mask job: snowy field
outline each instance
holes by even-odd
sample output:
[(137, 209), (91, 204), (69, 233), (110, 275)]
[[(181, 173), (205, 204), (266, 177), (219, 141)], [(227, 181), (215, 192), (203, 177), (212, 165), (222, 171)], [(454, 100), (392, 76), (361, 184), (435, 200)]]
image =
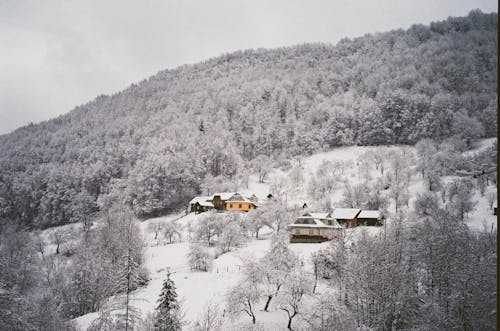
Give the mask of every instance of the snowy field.
[[(167, 270), (172, 272), (179, 296), (183, 301), (186, 324), (185, 329), (190, 330), (189, 323), (197, 319), (202, 312), (205, 305), (210, 301), (219, 303), (221, 308), (225, 308), (225, 293), (243, 277), (241, 270), (242, 259), (257, 259), (263, 256), (270, 246), (270, 231), (263, 231), (258, 240), (254, 238), (250, 239), (241, 247), (216, 258), (211, 272), (193, 272), (189, 269), (186, 257), (189, 245), (184, 231), (181, 242), (170, 244), (155, 241), (152, 233), (148, 229), (150, 224), (156, 222), (168, 222), (174, 219), (184, 226), (190, 223), (196, 223), (203, 214), (178, 214), (147, 220), (141, 223), (141, 229), (148, 244), (146, 252), (146, 264), (150, 274), (150, 281), (146, 286), (135, 291), (133, 297), (136, 306), (140, 308), (144, 316), (154, 310)], [(363, 178), (360, 174), (357, 159), (366, 151), (375, 149), (375, 147), (342, 147), (328, 152), (316, 154), (300, 160), (305, 176), (309, 173), (314, 173), (323, 160), (344, 161), (347, 165), (344, 176), (353, 184), (361, 182)], [(476, 192), (474, 199), (477, 203), (473, 212), (468, 215), (466, 222), (472, 229), (479, 230), (485, 227), (496, 227), (496, 216), (492, 215), (485, 197)], [(264, 312), (260, 304), (256, 316), (258, 323), (262, 323), (262, 330), (281, 330), (286, 329), (287, 315), (272, 306), (269, 312)], [(265, 183), (257, 183), (257, 176), (251, 176), (248, 188), (239, 190), (242, 194), (256, 194), (261, 200), (266, 197), (270, 189), (269, 184), (277, 177), (287, 175), (282, 170), (274, 169)], [(312, 272), (310, 261), (311, 254), (325, 247), (328, 243), (321, 244), (290, 244), (290, 248), (301, 257), (308, 272)], [(425, 190), (421, 176), (413, 176), (409, 183), (410, 207), (417, 194)], [(371, 235), (377, 235), (383, 228), (367, 227), (359, 227), (347, 230), (348, 235), (354, 242), (362, 231), (366, 231)], [(289, 204), (307, 202), (305, 187), (300, 187), (289, 194)], [(76, 325), (84, 331), (98, 315), (96, 312), (75, 319)], [(237, 330), (242, 323), (250, 323), (249, 316), (241, 315), (237, 320), (225, 322), (224, 330)], [(474, 153), (491, 145), (494, 140), (488, 139), (477, 144), (474, 150), (466, 153)], [(341, 194), (339, 190), (332, 193), (331, 201), (339, 201)], [(294, 325), (300, 329), (300, 317), (294, 320)], [(326, 291), (326, 286), (319, 284), (318, 292)], [(496, 191), (496, 186), (490, 185), (486, 191)], [(377, 172), (373, 171), (372, 176), (377, 176)], [(448, 177), (443, 180), (448, 181), (452, 177)]]

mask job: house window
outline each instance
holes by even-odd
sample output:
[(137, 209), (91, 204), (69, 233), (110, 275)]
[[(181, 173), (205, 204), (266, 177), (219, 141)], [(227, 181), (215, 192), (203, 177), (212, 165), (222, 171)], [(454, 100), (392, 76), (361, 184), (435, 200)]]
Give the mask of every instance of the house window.
[(233, 204), (229, 204), (229, 208), (233, 208)]
[(295, 234), (300, 235), (300, 231), (301, 230), (297, 229), (295, 230)]
[(310, 229), (312, 230), (309, 230), (309, 235), (313, 235), (314, 234), (314, 230)]
[(239, 204), (238, 208), (241, 209), (242, 209), (242, 204)]

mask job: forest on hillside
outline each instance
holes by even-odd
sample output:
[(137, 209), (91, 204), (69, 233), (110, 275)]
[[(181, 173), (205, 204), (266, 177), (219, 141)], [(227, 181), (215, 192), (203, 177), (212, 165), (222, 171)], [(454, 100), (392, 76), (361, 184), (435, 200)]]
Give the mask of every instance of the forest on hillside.
[(438, 141), (454, 139), (468, 143), (477, 138), (497, 136), (497, 95), (498, 19), (496, 13), (485, 14), (475, 9), (465, 17), (457, 17), (425, 25), (413, 25), (409, 30), (397, 30), (341, 40), (338, 44), (307, 44), (268, 50), (246, 50), (220, 56), (201, 63), (163, 71), (112, 96), (100, 96), (62, 116), (39, 124), (32, 124), (0, 137), (0, 225), (27, 228), (43, 228), (67, 223), (92, 222), (97, 212), (116, 202), (128, 204), (138, 217), (159, 215), (183, 206), (193, 196), (202, 191), (202, 183), (243, 183), (249, 171), (258, 172), (260, 168), (281, 164), (287, 159), (343, 145), (413, 144), (428, 138)]

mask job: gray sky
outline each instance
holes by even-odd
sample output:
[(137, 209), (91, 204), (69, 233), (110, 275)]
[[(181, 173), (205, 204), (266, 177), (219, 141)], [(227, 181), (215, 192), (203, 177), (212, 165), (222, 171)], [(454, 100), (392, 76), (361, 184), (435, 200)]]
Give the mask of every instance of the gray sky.
[(485, 12), (499, 12), (496, 0), (347, 0), (343, 1), (249, 0), (198, 0), (143, 0), (139, 1), (113, 0), (61, 1), (19, 0), (0, 0), (0, 131), (2, 135), (30, 122), (39, 122), (69, 111), (78, 105), (91, 100), (98, 95), (116, 92), (161, 70), (199, 61), (234, 50), (263, 47), (269, 48), (318, 41), (335, 43), (344, 37), (351, 37), (398, 28), (407, 28), (416, 22), (425, 24), (452, 16), (465, 16), (471, 9), (478, 8)]

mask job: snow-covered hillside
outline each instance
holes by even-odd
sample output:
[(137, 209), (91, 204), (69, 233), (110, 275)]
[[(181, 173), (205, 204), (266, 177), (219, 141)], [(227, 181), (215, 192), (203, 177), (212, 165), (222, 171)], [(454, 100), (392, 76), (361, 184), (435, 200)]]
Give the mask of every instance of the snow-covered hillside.
[[(269, 248), (271, 231), (269, 228), (261, 232), (259, 239), (250, 238), (240, 247), (215, 259), (212, 270), (208, 272), (190, 271), (187, 259), (189, 244), (186, 240), (187, 234), (186, 230), (189, 224), (196, 224), (205, 214), (185, 214), (181, 213), (147, 220), (141, 223), (140, 228), (148, 244), (146, 255), (146, 265), (150, 273), (150, 280), (146, 287), (140, 288), (133, 293), (134, 304), (142, 311), (143, 316), (154, 310), (162, 284), (169, 269), (173, 274), (172, 278), (177, 286), (179, 296), (183, 299), (186, 324), (185, 329), (190, 330), (190, 324), (202, 314), (204, 306), (210, 301), (219, 303), (221, 307), (225, 307), (225, 294), (244, 276), (241, 271), (242, 259), (257, 259), (262, 257)], [(295, 162), (287, 171), (274, 169), (264, 183), (258, 183), (256, 175), (251, 177), (247, 188), (242, 188), (238, 191), (244, 194), (256, 194), (263, 202), (277, 179), (288, 176), (296, 164), (301, 167), (305, 178), (299, 186), (289, 190), (287, 198), (290, 205), (312, 202), (306, 187), (307, 177), (316, 172), (323, 161), (342, 162), (345, 166), (342, 176), (347, 179), (351, 186), (365, 182), (367, 173), (361, 170), (359, 159), (369, 152), (377, 152), (381, 149), (377, 147), (344, 147), (323, 153), (319, 153)], [(473, 198), (477, 203), (473, 212), (468, 215), (466, 222), (471, 228), (479, 230), (485, 227), (496, 226), (496, 216), (492, 215), (485, 197), (476, 191)], [(170, 244), (155, 240), (151, 228), (151, 223), (167, 223), (174, 220), (184, 228), (180, 242)], [(278, 330), (285, 329), (287, 318), (286, 314), (272, 306), (269, 312), (264, 312), (260, 306), (255, 315), (263, 330)], [(290, 249), (303, 259), (307, 272), (312, 272), (311, 254), (327, 246), (328, 242), (321, 244), (290, 244)], [(409, 205), (411, 211), (412, 203), (418, 193), (425, 191), (423, 179), (415, 174), (410, 180), (408, 189), (410, 194)], [(359, 227), (345, 230), (354, 242), (363, 230), (373, 236), (382, 231), (383, 227)], [(92, 313), (75, 319), (76, 323), (81, 330), (85, 330), (99, 313)], [(224, 329), (229, 330), (238, 329), (240, 324), (249, 322), (248, 316), (241, 316), (235, 320), (226, 319)], [(342, 189), (331, 192), (331, 201), (336, 202), (341, 201)], [(393, 146), (386, 149), (404, 150), (408, 153), (413, 152), (414, 147), (402, 146)], [(486, 140), (477, 145), (477, 150), (482, 150), (493, 143), (493, 140)], [(371, 168), (368, 175), (375, 178), (380, 177), (380, 172)], [(317, 292), (327, 291), (327, 287), (320, 284)], [(496, 191), (496, 186), (490, 185), (486, 191)], [(453, 177), (445, 177), (443, 181), (448, 182)], [(298, 318), (296, 326), (302, 325)], [(392, 210), (395, 207), (391, 204), (388, 208)]]

